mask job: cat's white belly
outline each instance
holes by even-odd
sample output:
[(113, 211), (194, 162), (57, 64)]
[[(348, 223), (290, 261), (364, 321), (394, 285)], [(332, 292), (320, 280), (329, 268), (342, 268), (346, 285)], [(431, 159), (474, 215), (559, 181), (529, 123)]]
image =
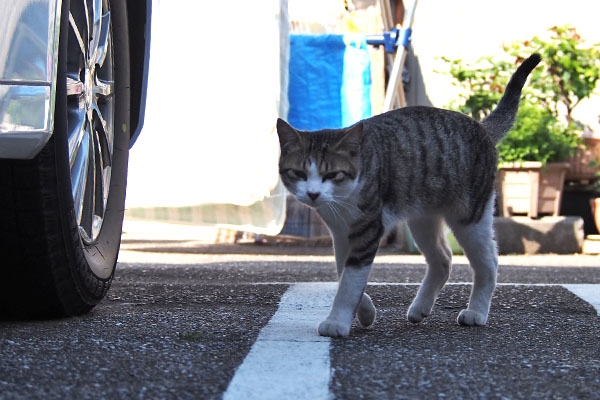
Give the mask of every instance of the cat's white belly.
[(384, 226), (384, 231), (388, 232), (393, 228), (395, 227), (397, 223), (401, 218), (396, 215), (389, 207), (384, 207), (382, 211), (382, 222)]
[(399, 221), (406, 221), (406, 220), (424, 215), (424, 211), (418, 207), (406, 208), (402, 209), (400, 213), (396, 213), (389, 206), (384, 206), (382, 210), (382, 222), (386, 233), (395, 228)]

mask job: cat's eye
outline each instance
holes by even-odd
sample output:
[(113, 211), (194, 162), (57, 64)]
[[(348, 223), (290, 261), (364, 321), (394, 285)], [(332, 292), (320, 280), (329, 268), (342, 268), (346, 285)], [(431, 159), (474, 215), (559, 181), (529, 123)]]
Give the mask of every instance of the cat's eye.
[(337, 172), (332, 172), (328, 173), (323, 176), (323, 182), (325, 182), (327, 180), (331, 180), (335, 182), (340, 182), (344, 180), (345, 176), (345, 174), (344, 173), (340, 171), (335, 171)]
[(287, 172), (288, 177), (292, 178), (293, 179), (303, 180), (307, 180), (307, 176), (305, 172), (300, 170), (288, 169)]

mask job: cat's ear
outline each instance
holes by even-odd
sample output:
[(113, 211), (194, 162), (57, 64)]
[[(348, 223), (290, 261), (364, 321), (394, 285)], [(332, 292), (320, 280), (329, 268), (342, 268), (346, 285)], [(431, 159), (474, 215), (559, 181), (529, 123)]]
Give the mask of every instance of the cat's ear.
[(286, 122), (278, 117), (276, 127), (281, 147), (283, 148), (290, 145), (300, 145), (301, 141), (300, 137), (299, 132)]
[(341, 135), (340, 139), (336, 145), (336, 147), (346, 147), (350, 149), (359, 149), (362, 141), (363, 135), (363, 129), (364, 127), (362, 122), (360, 122), (346, 129)]

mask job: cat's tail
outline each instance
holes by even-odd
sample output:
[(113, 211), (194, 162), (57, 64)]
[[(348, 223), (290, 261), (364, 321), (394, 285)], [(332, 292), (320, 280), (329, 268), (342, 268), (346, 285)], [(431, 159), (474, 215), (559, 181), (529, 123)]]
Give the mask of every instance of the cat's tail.
[(483, 120), (482, 123), (494, 142), (498, 143), (512, 127), (515, 121), (520, 101), (521, 91), (529, 74), (538, 64), (541, 60), (541, 56), (535, 52), (519, 66), (511, 78), (503, 95), (499, 103), (492, 113)]

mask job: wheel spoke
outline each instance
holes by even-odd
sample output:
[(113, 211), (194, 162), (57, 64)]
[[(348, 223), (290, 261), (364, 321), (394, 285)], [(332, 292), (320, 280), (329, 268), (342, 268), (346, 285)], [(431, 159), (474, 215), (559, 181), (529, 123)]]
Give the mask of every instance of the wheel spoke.
[(81, 151), (81, 147), (83, 142), (83, 139), (86, 134), (85, 127), (85, 109), (80, 112), (71, 112), (72, 123), (75, 125), (70, 132), (68, 140), (69, 152), (69, 160), (71, 168), (72, 169), (76, 159)]
[(93, 0), (92, 6), (91, 25), (91, 33), (90, 42), (89, 55), (90, 67), (96, 63), (96, 55), (98, 51), (98, 47), (100, 43), (101, 30), (102, 26), (102, 0)]
[(80, 30), (77, 25), (71, 13), (69, 13), (69, 19), (70, 25), (72, 29), (76, 39), (79, 45), (80, 51), (84, 58), (86, 57), (86, 48), (83, 39), (82, 39)]
[(106, 165), (112, 165), (113, 139), (112, 131), (112, 127), (108, 125), (101, 112), (97, 105), (95, 109), (95, 113), (97, 121), (100, 125), (102, 131), (97, 134), (102, 135), (103, 141), (102, 139), (101, 143), (105, 144), (107, 148), (106, 157)]
[[(97, 163), (96, 168), (96, 193), (98, 198), (104, 198), (104, 193), (106, 188), (104, 186), (104, 169), (105, 161), (104, 156), (105, 152), (101, 143), (102, 141), (100, 136), (100, 132), (96, 132), (96, 144), (97, 142), (96, 151), (96, 159)], [(99, 211), (103, 211), (104, 206), (104, 202), (97, 202), (95, 209), (99, 212)], [(98, 215), (104, 215), (102, 213)]]
[[(101, 21), (101, 29), (98, 36), (98, 42), (97, 47), (94, 51), (93, 56), (93, 61), (101, 67), (103, 65), (107, 55), (110, 42), (110, 20), (111, 16), (109, 11), (102, 16)], [(94, 33), (95, 37), (96, 35), (95, 31)]]
[(83, 92), (84, 88), (84, 84), (78, 79), (73, 78), (73, 77), (69, 75), (68, 74), (66, 83), (67, 89), (67, 96), (80, 96)]
[(106, 81), (98, 79), (94, 87), (94, 94), (100, 97), (106, 97), (111, 96), (114, 92), (114, 81)]
[[(83, 2), (84, 10), (85, 21), (87, 34), (86, 40), (88, 44), (91, 40), (90, 36), (91, 28), (89, 16), (89, 12), (87, 2), (87, 0), (80, 0)], [(83, 53), (86, 55), (86, 61), (88, 57), (87, 53)]]
[(102, 222), (102, 217), (104, 214), (109, 188), (111, 167), (110, 166), (110, 155), (108, 149), (106, 148), (107, 144), (105, 139), (106, 135), (98, 129), (95, 130), (96, 136), (95, 140), (96, 146), (96, 173), (95, 177), (96, 181), (96, 203), (94, 208), (96, 217), (98, 215), (98, 221)]
[(90, 153), (90, 136), (86, 130), (84, 129), (81, 143), (74, 162), (71, 168), (72, 193), (74, 201), (74, 205), (76, 220), (80, 225), (82, 221), (82, 214), (84, 206), (84, 198), (87, 190), (88, 172)]
[(104, 204), (102, 200), (103, 198), (104, 187), (103, 182), (103, 160), (102, 153), (103, 153), (101, 140), (100, 135), (100, 131), (99, 133), (96, 126), (94, 132), (94, 178), (95, 182), (94, 191), (94, 205), (93, 209), (94, 211), (94, 215), (98, 215), (100, 216), (104, 215)]
[(86, 175), (87, 182), (84, 194), (82, 213), (82, 219), (80, 225), (84, 230), (86, 237), (84, 237), (85, 240), (89, 240), (94, 238), (92, 230), (94, 215), (96, 211), (96, 194), (98, 182), (97, 178), (96, 153), (97, 144), (95, 139), (94, 126), (90, 123), (86, 135), (89, 141), (89, 151), (87, 155), (88, 161)]
[(97, 131), (98, 154), (99, 158), (102, 177), (101, 176), (103, 207), (104, 207), (108, 198), (112, 163), (112, 152), (113, 148), (112, 143), (112, 137), (105, 121), (100, 113), (98, 113), (98, 122), (100, 125)]
[(96, 141), (96, 155), (97, 159), (96, 164), (97, 168), (96, 181), (97, 188), (96, 195), (96, 199), (97, 203), (95, 208), (98, 219), (95, 221), (101, 224), (109, 194), (112, 160), (113, 140), (111, 127), (108, 125), (97, 105), (94, 109)]
[(103, 170), (103, 204), (105, 209), (107, 203), (109, 191), (110, 189), (110, 183), (112, 171), (112, 167), (110, 166), (105, 166)]

